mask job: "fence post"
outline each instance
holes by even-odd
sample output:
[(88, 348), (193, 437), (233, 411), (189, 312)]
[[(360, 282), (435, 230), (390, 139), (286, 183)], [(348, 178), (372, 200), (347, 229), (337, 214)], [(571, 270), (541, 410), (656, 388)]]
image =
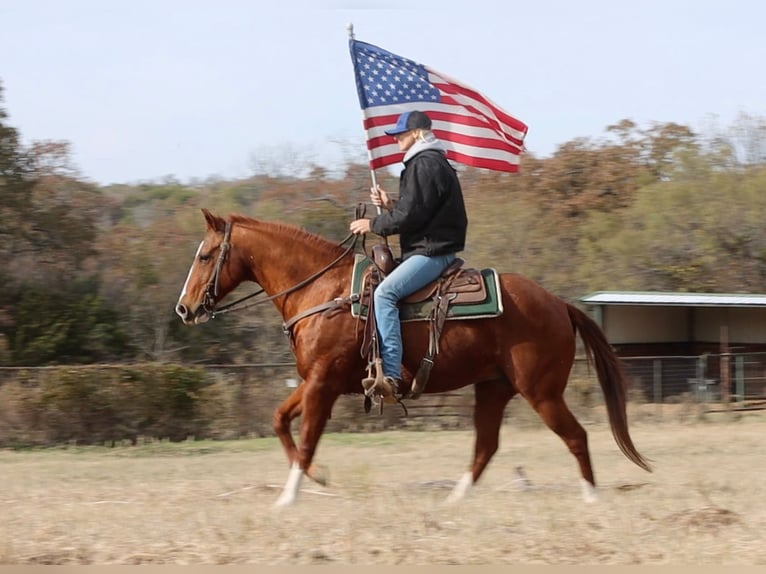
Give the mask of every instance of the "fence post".
[(706, 378), (708, 354), (704, 353), (698, 357), (696, 369), (695, 393), (697, 404), (697, 414), (698, 418), (702, 418), (704, 415), (707, 408), (708, 398), (708, 391), (706, 382)]
[(744, 383), (745, 379), (744, 372), (744, 361), (745, 357), (742, 355), (738, 355), (735, 359), (735, 373), (737, 402), (739, 406), (742, 406), (745, 400), (745, 394)]

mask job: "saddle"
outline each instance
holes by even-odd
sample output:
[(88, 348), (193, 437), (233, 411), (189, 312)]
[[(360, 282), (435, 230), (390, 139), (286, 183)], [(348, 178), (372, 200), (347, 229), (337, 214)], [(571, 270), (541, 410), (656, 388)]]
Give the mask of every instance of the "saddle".
[[(421, 303), (440, 295), (447, 296), (451, 304), (470, 304), (484, 301), (487, 297), (486, 286), (480, 270), (472, 268), (462, 268), (465, 262), (462, 258), (456, 258), (442, 273), (438, 278), (420, 289), (402, 299), (400, 303), (407, 304)], [(360, 303), (370, 308), (372, 301), (372, 291), (387, 274), (382, 272), (377, 265), (371, 265), (363, 272), (361, 282), (362, 286)], [(367, 288), (372, 286), (372, 290)]]
[(445, 270), (439, 278), (403, 299), (402, 303), (418, 303), (434, 298), (437, 294), (448, 295), (451, 304), (469, 304), (484, 301), (487, 296), (485, 284), (480, 270), (472, 268), (462, 268), (465, 262), (462, 258), (456, 258)]
[[(456, 258), (442, 273), (438, 278), (412, 294), (402, 299), (401, 304), (413, 304), (422, 303), (430, 300), (429, 311), (426, 318), (429, 328), (429, 343), (427, 355), (422, 359), (409, 391), (404, 398), (418, 399), (423, 392), (429, 379), (434, 357), (438, 352), (440, 338), (450, 305), (472, 304), (487, 300), (487, 291), (481, 271), (471, 268), (463, 268), (465, 261), (461, 258)], [(377, 371), (375, 379), (382, 378), (382, 370), (377, 343), (377, 333), (374, 318), (374, 289), (395, 266), (391, 255), (384, 253), (388, 246), (374, 246), (383, 250), (373, 249), (372, 265), (368, 266), (362, 275), (360, 295), (360, 304), (368, 308), (361, 349), (362, 356), (368, 358), (368, 365), (374, 365)], [(372, 372), (368, 378), (372, 379)]]

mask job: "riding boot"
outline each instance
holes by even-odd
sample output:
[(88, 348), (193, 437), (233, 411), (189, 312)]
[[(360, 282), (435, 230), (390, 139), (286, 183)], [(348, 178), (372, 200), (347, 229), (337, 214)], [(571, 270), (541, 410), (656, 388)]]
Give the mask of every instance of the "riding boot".
[(401, 380), (397, 378), (387, 376), (383, 378), (383, 383), (376, 389), (381, 396), (385, 398), (391, 397), (396, 398), (399, 394), (399, 389)]
[(370, 396), (374, 394), (379, 396), (385, 399), (388, 398), (396, 399), (399, 394), (399, 389), (401, 380), (393, 377), (386, 376), (381, 380), (376, 380), (372, 378), (364, 379), (363, 384), (365, 395)]

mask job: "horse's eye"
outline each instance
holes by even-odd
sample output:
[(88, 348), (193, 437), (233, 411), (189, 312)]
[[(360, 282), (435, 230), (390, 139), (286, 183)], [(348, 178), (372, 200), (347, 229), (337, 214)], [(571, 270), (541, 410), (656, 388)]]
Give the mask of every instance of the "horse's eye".
[(204, 263), (205, 262), (209, 261), (211, 258), (212, 257), (208, 254), (200, 254), (199, 257), (199, 261)]

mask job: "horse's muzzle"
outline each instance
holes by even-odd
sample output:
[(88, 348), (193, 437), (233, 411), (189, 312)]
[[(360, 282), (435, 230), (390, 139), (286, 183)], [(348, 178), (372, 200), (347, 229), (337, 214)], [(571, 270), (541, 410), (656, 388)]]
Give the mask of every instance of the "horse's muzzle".
[(184, 323), (188, 325), (206, 323), (210, 318), (210, 314), (206, 311), (202, 305), (200, 305), (193, 311), (185, 305), (181, 303), (178, 303), (175, 308), (176, 314), (181, 318)]

